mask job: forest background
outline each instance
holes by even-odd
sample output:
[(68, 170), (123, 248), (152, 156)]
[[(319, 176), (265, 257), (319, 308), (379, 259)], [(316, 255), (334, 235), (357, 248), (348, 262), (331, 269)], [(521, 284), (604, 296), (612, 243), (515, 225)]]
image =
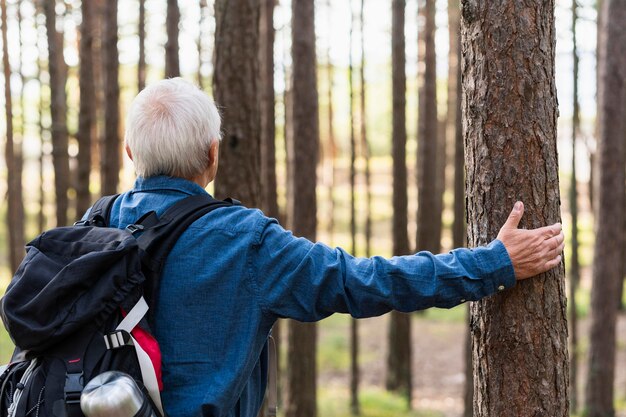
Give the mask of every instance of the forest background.
[[(6, 287), (12, 274), (9, 228), (23, 224), (22, 246), (41, 231), (61, 223), (71, 223), (102, 193), (127, 190), (135, 180), (132, 164), (121, 152), (125, 111), (141, 86), (175, 74), (201, 85), (227, 114), (233, 103), (220, 102), (215, 79), (221, 34), (216, 21), (221, 9), (212, 1), (93, 1), (91, 13), (91, 75), (84, 73), (84, 7), (80, 1), (52, 1), (2, 0), (4, 69), (4, 109), (0, 122), (4, 129), (5, 146), (0, 185), (0, 216), (8, 220), (0, 225), (0, 283)], [(455, 211), (455, 172), (463, 169), (455, 158), (456, 123), (455, 100), (460, 5), (458, 1), (324, 1), (309, 2), (315, 9), (314, 25), (320, 159), (314, 168), (317, 210), (312, 238), (351, 250), (356, 256), (394, 255), (392, 126), (394, 117), (392, 94), (392, 6), (403, 5), (406, 88), (406, 226), (409, 249), (419, 247), (419, 190), (431, 190), (442, 198), (433, 223), (440, 223), (433, 252), (455, 248), (454, 224), (465, 220), (466, 214)], [(339, 416), (358, 413), (368, 416), (472, 416), (471, 355), (466, 356), (468, 310), (462, 305), (450, 310), (432, 310), (411, 317), (410, 350), (412, 354), (394, 364), (394, 358), (403, 356), (393, 349), (393, 315), (361, 321), (358, 327), (346, 316), (334, 316), (320, 323), (317, 336), (317, 386), (312, 394), (319, 404), (313, 414)], [(572, 254), (572, 202), (576, 202), (577, 239), (580, 268), (580, 286), (576, 285), (575, 325), (580, 338), (573, 347), (575, 364), (580, 364), (580, 374), (569, 381), (578, 389), (570, 392), (571, 413), (593, 412), (581, 396), (591, 383), (586, 372), (590, 347), (592, 269), (595, 239), (593, 205), (598, 193), (594, 182), (603, 170), (603, 163), (592, 170), (598, 147), (598, 30), (600, 5), (592, 0), (557, 0), (554, 6), (556, 46), (554, 60), (559, 109), (557, 144), (563, 222)], [(297, 198), (290, 189), (290, 126), (294, 121), (290, 101), (301, 79), (294, 77), (295, 58), (292, 54), (295, 16), (299, 2), (259, 2), (261, 25), (235, 28), (263, 42), (263, 17), (273, 10), (272, 84), (274, 97), (275, 213), (288, 226), (292, 226), (290, 202)], [(438, 155), (431, 174), (427, 174), (419, 156), (420, 104), (435, 102)], [(626, 416), (626, 320), (622, 313), (617, 320), (616, 350), (613, 409)], [(290, 343), (286, 324), (280, 333), (284, 391), (290, 392), (292, 367), (286, 358)], [(88, 145), (91, 155), (86, 172), (79, 152), (85, 143), (80, 130), (83, 111), (93, 112)], [(19, 199), (24, 202), (16, 223), (9, 212), (11, 173), (19, 172)], [(56, 163), (59, 129), (67, 131), (66, 169)], [(85, 110), (81, 96), (85, 77), (94, 79), (93, 108)], [(7, 361), (13, 348), (5, 332), (0, 339), (0, 359)], [(59, 217), (59, 180), (67, 187), (64, 216)], [(417, 93), (429, 82), (434, 83), (435, 101)], [(571, 201), (573, 161), (576, 167), (577, 197)], [(68, 107), (59, 115), (59, 84)], [(297, 397), (285, 399), (287, 416)], [(566, 271), (572, 271), (570, 255), (565, 255)], [(423, 43), (431, 35), (433, 50)], [(606, 1), (626, 8), (624, 1)], [(622, 102), (621, 113), (626, 116), (626, 99)]]

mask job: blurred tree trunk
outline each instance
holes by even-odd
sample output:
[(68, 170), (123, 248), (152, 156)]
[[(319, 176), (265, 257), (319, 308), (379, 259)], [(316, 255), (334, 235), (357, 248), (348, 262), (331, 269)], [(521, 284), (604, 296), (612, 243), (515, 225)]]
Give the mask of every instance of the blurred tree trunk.
[[(357, 250), (356, 185), (356, 168), (357, 146), (355, 128), (354, 87), (354, 71), (353, 54), (354, 22), (356, 18), (353, 7), (352, 0), (350, 0), (351, 15), (349, 37), (349, 66), (348, 70), (349, 86), (349, 109), (350, 131), (350, 219), (351, 253), (354, 256), (358, 256)], [(352, 415), (359, 415), (358, 392), (358, 323), (353, 317), (350, 320), (350, 411)]]
[(261, 179), (259, 175), (261, 163), (260, 151), (261, 143), (259, 93), (258, 83), (259, 25), (260, 3), (254, 0), (215, 0), (216, 29), (215, 42), (215, 64), (213, 78), (213, 90), (217, 105), (227, 110), (223, 115), (222, 131), (224, 132), (220, 147), (220, 174), (215, 183), (215, 194), (221, 198), (230, 196), (239, 200), (249, 207), (259, 207), (261, 203)]
[(434, 39), (435, 31), (435, 0), (420, 0), (418, 4), (421, 23), (419, 36), (418, 59), (421, 63), (418, 77), (419, 81), (418, 149), (417, 166), (418, 196), (417, 229), (417, 251), (426, 250), (437, 254), (440, 250), (440, 235), (441, 210), (438, 211), (437, 198), (437, 172), (438, 130), (436, 88), (436, 63)]
[(617, 307), (615, 297), (623, 271), (623, 255), (624, 236), (623, 232), (625, 195), (624, 184), (625, 179), (624, 136), (626, 129), (624, 117), (626, 101), (626, 19), (626, 0), (604, 0), (604, 16), (601, 29), (603, 39), (599, 53), (599, 73), (600, 79), (598, 97), (599, 107), (598, 179), (593, 272), (591, 298), (591, 319), (588, 375), (586, 389), (586, 408), (588, 417), (614, 416), (614, 393)]
[(5, 159), (7, 167), (7, 189), (8, 199), (7, 222), (9, 242), (9, 258), (11, 271), (15, 271), (23, 258), (24, 252), (24, 209), (21, 180), (22, 174), (22, 163), (21, 142), (17, 143), (14, 139), (11, 88), (11, 69), (10, 65), (7, 38), (8, 26), (7, 7), (6, 0), (2, 0), (0, 4), (1, 8), (2, 40), (2, 57), (4, 78), (6, 138), (5, 149)]
[(138, 33), (139, 50), (138, 69), (137, 76), (138, 88), (138, 92), (142, 91), (145, 87), (146, 83), (146, 68), (145, 45), (145, 38), (146, 34), (145, 29), (146, 20), (145, 7), (145, 0), (139, 0), (139, 10)]
[(279, 219), (279, 213), (277, 199), (276, 159), (275, 150), (275, 102), (274, 79), (274, 32), (273, 19), (275, 0), (262, 0), (260, 8), (260, 20), (259, 29), (260, 33), (259, 44), (259, 69), (260, 118), (261, 164), (260, 168), (261, 184), (261, 209), (267, 216)]
[(580, 128), (580, 110), (578, 98), (578, 90), (579, 60), (576, 29), (577, 25), (577, 0), (572, 0), (571, 10), (572, 14), (573, 66), (573, 106), (572, 129), (572, 141), (571, 180), (569, 194), (569, 202), (572, 228), (571, 235), (570, 276), (569, 313), (570, 335), (570, 410), (573, 414), (578, 412), (578, 335), (577, 312), (576, 294), (580, 279), (580, 268), (578, 256), (578, 200), (576, 162), (576, 148), (577, 138)]
[[(464, 151), (461, 110), (462, 87), (461, 82), (461, 43), (460, 20), (460, 0), (448, 0), (448, 8), (449, 42), (448, 73), (447, 125), (448, 141), (450, 145), (449, 155), (450, 159), (449, 163), (454, 169), (453, 184), (454, 205), (453, 203), (454, 221), (452, 227), (453, 248), (466, 246), (465, 197)], [(464, 417), (473, 417), (473, 389), (474, 385), (472, 363), (471, 333), (469, 328), (470, 320), (469, 304), (467, 309), (467, 325), (464, 348), (465, 370), (464, 397)]]
[[(555, 34), (554, 17), (554, 1), (515, 3), (464, 0), (462, 4), (463, 68), (463, 124), (466, 147), (468, 234), (470, 246), (484, 245), (495, 237), (517, 199), (523, 201), (526, 208), (520, 227), (534, 228), (560, 221), (557, 149), (556, 143), (557, 99), (554, 75)], [(544, 274), (517, 284), (515, 288), (471, 304), (471, 327), (473, 339), (474, 377), (474, 416), (479, 417), (538, 416), (568, 417), (568, 365), (566, 309), (564, 270), (562, 265)]]
[(118, 37), (118, 26), (117, 22), (118, 0), (106, 0), (104, 4), (104, 16), (103, 23), (104, 27), (101, 48), (103, 69), (104, 99), (104, 140), (101, 146), (101, 194), (106, 195), (116, 193), (119, 182), (119, 175), (121, 167), (121, 154), (122, 150), (120, 132), (120, 114), (119, 99), (120, 93), (119, 80)]
[[(392, 201), (393, 209), (392, 215), (393, 255), (409, 255), (408, 226), (408, 211), (406, 151), (407, 134), (406, 129), (406, 76), (405, 67), (406, 63), (404, 30), (405, 24), (405, 0), (393, 0), (392, 5), (392, 123), (393, 191)], [(411, 407), (412, 380), (411, 375), (411, 332), (410, 315), (392, 310), (389, 322), (386, 386), (387, 390), (403, 393), (407, 398), (407, 405)]]
[[(314, 0), (292, 0), (292, 88), (293, 130), (291, 150), (294, 163), (290, 171), (293, 176), (293, 194), (288, 202), (288, 216), (291, 228), (296, 235), (315, 241), (317, 220), (316, 185), (316, 169), (319, 153), (319, 132), (314, 13)], [(287, 362), (288, 373), (287, 377), (288, 397), (285, 407), (285, 417), (315, 417), (317, 413), (316, 400), (316, 349), (317, 329), (315, 323), (301, 323), (289, 320), (289, 347)]]
[[(198, 37), (197, 42), (198, 60), (197, 77), (198, 86), (204, 91), (204, 82), (202, 72), (202, 68), (204, 61), (204, 55), (203, 40), (207, 36), (204, 32), (203, 27), (206, 20), (206, 14), (208, 9), (207, 0), (200, 0), (199, 5), (200, 11), (198, 21), (199, 34)], [(273, 30), (272, 32), (272, 45), (273, 43)], [(273, 56), (272, 61), (273, 63)], [(272, 82), (273, 85), (273, 79)]]
[(49, 107), (44, 102), (43, 93), (42, 95), (44, 84), (43, 82), (44, 66), (42, 57), (44, 48), (43, 41), (42, 30), (39, 30), (39, 20), (36, 16), (41, 12), (42, 4), (36, 4), (35, 13), (35, 25), (37, 28), (37, 50), (38, 54), (37, 65), (37, 77), (39, 90), (38, 103), (38, 116), (40, 147), (40, 151), (38, 163), (39, 195), (37, 219), (37, 231), (40, 233), (46, 229), (46, 220), (45, 205), (46, 201), (45, 188), (45, 164), (46, 154), (45, 150), (46, 136), (46, 129), (44, 125), (44, 109)]
[(43, 1), (46, 23), (46, 28), (48, 44), (49, 72), (51, 99), (50, 107), (52, 123), (51, 128), (53, 162), (55, 175), (56, 221), (58, 226), (65, 226), (67, 222), (69, 181), (70, 175), (68, 149), (68, 135), (66, 119), (67, 114), (67, 103), (65, 87), (67, 71), (63, 55), (63, 34), (56, 31), (56, 0)]
[(167, 11), (166, 20), (167, 40), (165, 46), (165, 52), (166, 58), (165, 65), (165, 78), (180, 77), (179, 56), (179, 42), (178, 40), (179, 34), (180, 12), (177, 0), (167, 0)]
[(79, 81), (80, 98), (79, 119), (79, 124), (77, 136), (79, 150), (77, 158), (76, 189), (77, 201), (76, 214), (79, 218), (91, 205), (90, 181), (91, 165), (91, 144), (95, 135), (95, 87), (93, 69), (93, 53), (94, 3), (89, 1), (81, 2), (82, 20), (80, 31), (79, 56), (80, 60)]
[[(280, 219), (277, 201), (277, 188), (275, 142), (275, 101), (274, 78), (274, 14), (275, 0), (262, 0), (260, 4), (259, 23), (259, 77), (260, 111), (260, 148), (261, 156), (260, 161), (261, 191), (261, 209), (269, 217)], [(275, 340), (276, 350), (280, 345), (280, 322), (276, 321), (272, 329), (272, 334)], [(202, 63), (200, 38), (198, 43), (199, 63)], [(201, 82), (202, 78), (199, 67), (197, 79)], [(260, 416), (266, 412), (264, 406)], [(207, 1), (203, 0), (204, 5), (205, 9)]]

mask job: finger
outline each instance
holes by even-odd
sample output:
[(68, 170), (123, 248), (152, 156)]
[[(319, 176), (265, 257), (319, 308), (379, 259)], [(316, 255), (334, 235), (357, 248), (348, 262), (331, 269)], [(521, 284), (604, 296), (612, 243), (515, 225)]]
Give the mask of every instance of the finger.
[(516, 229), (521, 221), (522, 216), (524, 212), (524, 206), (522, 201), (516, 202), (503, 227), (503, 228)]
[(546, 239), (556, 236), (561, 233), (562, 229), (562, 225), (560, 223), (556, 223), (554, 224), (549, 226), (545, 226), (540, 228), (535, 229), (536, 232), (540, 234)]
[(541, 272), (545, 272), (557, 266), (561, 263), (561, 259), (562, 259), (561, 255), (557, 256), (557, 257), (552, 259), (545, 263), (545, 269)]

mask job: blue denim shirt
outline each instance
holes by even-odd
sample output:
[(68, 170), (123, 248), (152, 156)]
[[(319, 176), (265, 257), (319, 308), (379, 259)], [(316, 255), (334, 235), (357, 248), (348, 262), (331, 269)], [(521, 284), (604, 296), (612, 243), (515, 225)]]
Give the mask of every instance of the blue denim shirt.
[[(235, 206), (216, 209), (192, 224), (175, 245), (166, 262), (155, 314), (156, 322), (155, 335), (161, 347), (163, 359), (164, 409), (169, 416), (255, 417), (261, 405), (266, 386), (267, 366), (266, 341), (271, 328), (277, 318), (290, 318), (308, 322), (320, 320), (334, 313), (348, 313), (357, 318), (381, 315), (393, 309), (408, 312), (435, 306), (449, 308), (466, 301), (479, 299), (516, 283), (509, 255), (499, 240), (478, 249), (457, 249), (447, 254), (433, 255), (427, 252), (387, 259), (381, 257), (355, 258), (342, 249), (296, 237), (258, 210)], [(151, 210), (161, 214), (173, 203), (189, 195), (207, 192), (198, 185), (182, 179), (158, 176), (137, 179), (134, 188), (117, 199), (111, 214), (111, 225), (123, 228)]]

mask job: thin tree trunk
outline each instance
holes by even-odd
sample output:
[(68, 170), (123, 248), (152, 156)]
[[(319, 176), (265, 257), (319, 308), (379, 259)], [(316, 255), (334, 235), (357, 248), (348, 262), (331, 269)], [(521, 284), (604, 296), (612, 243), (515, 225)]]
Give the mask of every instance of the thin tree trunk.
[(213, 77), (213, 89), (217, 105), (228, 110), (223, 113), (223, 137), (220, 147), (220, 174), (215, 183), (215, 194), (222, 198), (229, 196), (239, 200), (249, 207), (259, 207), (261, 203), (261, 180), (259, 175), (261, 163), (260, 150), (261, 144), (258, 76), (259, 32), (259, 3), (247, 0), (216, 0), (215, 5), (216, 26), (215, 47), (215, 67)]
[[(208, 7), (207, 0), (200, 0), (199, 2), (200, 14), (199, 12), (198, 23), (199, 33), (197, 41), (198, 62), (197, 75), (197, 79), (198, 85), (200, 89), (204, 89), (204, 83), (202, 71), (202, 67), (204, 63), (204, 55), (203, 40), (206, 36), (203, 29), (204, 23), (206, 20), (206, 14)], [(273, 30), (272, 32), (272, 45), (273, 43)], [(263, 23), (261, 20), (261, 27)], [(272, 64), (273, 62), (273, 55), (272, 57)], [(273, 79), (272, 81), (272, 88), (273, 86)], [(273, 25), (273, 19), (272, 22)], [(272, 49), (273, 52), (273, 46)]]
[(67, 224), (67, 215), (69, 202), (68, 198), (69, 182), (70, 175), (68, 149), (68, 134), (66, 121), (67, 103), (65, 88), (66, 78), (65, 62), (63, 56), (63, 36), (56, 29), (56, 23), (55, 0), (43, 2), (46, 21), (46, 28), (48, 43), (51, 102), (50, 108), (52, 121), (51, 132), (53, 150), (52, 153), (55, 176), (56, 216), (57, 226), (63, 226)]
[(146, 20), (145, 5), (145, 0), (139, 0), (139, 10), (138, 33), (139, 50), (138, 69), (137, 77), (138, 89), (139, 92), (145, 88), (146, 82), (146, 68), (145, 45), (145, 38), (146, 34), (145, 29)]
[(262, 0), (260, 10), (260, 21), (259, 70), (260, 78), (259, 82), (260, 106), (260, 116), (261, 163), (260, 172), (262, 188), (261, 208), (266, 215), (278, 219), (279, 213), (277, 199), (276, 159), (275, 150), (275, 103), (274, 80), (274, 35), (273, 16), (275, 4), (275, 0)]
[(117, 42), (118, 38), (118, 26), (117, 22), (118, 0), (107, 0), (104, 4), (104, 28), (102, 49), (103, 75), (105, 97), (104, 120), (104, 141), (101, 146), (101, 191), (103, 195), (112, 194), (117, 192), (121, 162), (120, 112), (119, 103), (120, 90), (119, 85), (119, 66)]
[(179, 34), (180, 12), (177, 0), (167, 0), (166, 31), (167, 29), (167, 41), (165, 47), (165, 78), (180, 77), (179, 54), (179, 42), (178, 40)]
[(93, 69), (93, 2), (85, 1), (81, 2), (82, 18), (80, 36), (80, 46), (79, 55), (80, 59), (79, 86), (80, 94), (79, 125), (77, 137), (79, 149), (77, 160), (76, 193), (77, 197), (76, 216), (81, 216), (91, 206), (90, 180), (91, 166), (91, 144), (94, 139), (95, 129), (95, 87)]
[[(331, 173), (330, 178), (330, 183), (328, 187), (328, 200), (329, 200), (327, 216), (328, 222), (328, 229), (329, 243), (332, 244), (334, 240), (335, 216), (334, 217), (335, 207), (335, 185), (337, 181), (337, 177), (336, 160), (338, 151), (335, 137), (334, 124), (333, 90), (334, 86), (334, 71), (330, 56), (331, 42), (329, 42), (326, 52), (328, 87), (327, 93), (328, 105), (328, 139), (329, 155), (330, 165), (329, 169)], [(327, 24), (330, 30), (332, 12), (330, 0), (328, 0), (326, 6), (328, 10), (328, 15)]]
[(586, 408), (588, 417), (614, 416), (614, 392), (617, 306), (615, 302), (615, 296), (623, 271), (623, 234), (625, 194), (624, 185), (625, 178), (624, 165), (624, 134), (626, 130), (624, 118), (626, 99), (626, 28), (623, 24), (626, 20), (626, 0), (604, 0), (604, 16), (601, 29), (603, 39), (599, 53), (599, 72), (600, 78), (598, 98), (600, 108), (599, 121), (598, 170), (595, 241), (591, 301), (591, 318), (589, 360), (589, 369), (586, 386)]
[(7, 43), (8, 21), (6, 0), (0, 2), (2, 17), (2, 57), (4, 77), (6, 137), (5, 150), (5, 159), (7, 167), (7, 184), (8, 202), (7, 223), (9, 239), (9, 256), (11, 271), (15, 271), (23, 258), (24, 250), (24, 217), (21, 178), (21, 152), (14, 140), (12, 103), (10, 78), (11, 72)]
[[(289, 210), (288, 217), (294, 234), (305, 237), (314, 241), (316, 237), (317, 214), (316, 191), (316, 169), (319, 153), (319, 132), (314, 13), (314, 0), (292, 0), (292, 57), (293, 67), (292, 76), (293, 130), (291, 151), (294, 164), (291, 169), (293, 176), (293, 190), (292, 201), (288, 202)], [(317, 331), (315, 323), (301, 323), (289, 320), (289, 349), (287, 361), (288, 373), (287, 377), (288, 397), (285, 408), (285, 417), (315, 417), (317, 413), (316, 400), (316, 347)]]
[[(517, 199), (523, 201), (526, 207), (521, 227), (534, 228), (560, 221), (557, 150), (556, 143), (557, 100), (554, 74), (555, 50), (554, 1), (516, 3), (462, 0), (463, 68), (463, 124), (466, 147), (468, 234), (470, 246), (484, 245), (495, 237)], [(562, 265), (542, 275), (516, 284), (515, 288), (471, 304), (474, 370), (474, 416), (479, 417), (540, 416), (568, 417), (568, 366), (566, 308), (564, 270)]]
[[(38, 164), (39, 168), (38, 177), (39, 175), (39, 188), (38, 192), (39, 198), (38, 204), (39, 208), (37, 216), (37, 229), (40, 233), (45, 230), (46, 222), (45, 205), (46, 205), (44, 169), (46, 156), (45, 149), (45, 133), (46, 129), (44, 126), (44, 109), (49, 106), (45, 106), (42, 92), (44, 84), (41, 80), (44, 72), (43, 67), (42, 51), (43, 51), (41, 31), (37, 27), (37, 49), (38, 53), (37, 68), (37, 79), (39, 84), (38, 111), (38, 118), (40, 146), (40, 151)], [(35, 16), (38, 14), (40, 6), (38, 5), (35, 12)], [(35, 26), (40, 25), (35, 18)]]
[(573, 53), (573, 106), (572, 129), (572, 142), (571, 181), (569, 193), (569, 201), (572, 227), (571, 234), (570, 276), (569, 313), (570, 335), (570, 410), (573, 414), (578, 412), (578, 335), (577, 312), (576, 294), (580, 279), (580, 268), (578, 256), (578, 200), (576, 162), (576, 149), (577, 137), (580, 127), (578, 92), (578, 75), (579, 61), (576, 30), (577, 24), (577, 0), (572, 0), (572, 25)]
[(441, 210), (437, 211), (437, 152), (438, 130), (436, 88), (436, 64), (434, 38), (435, 26), (435, 0), (420, 0), (419, 5), (419, 12), (422, 17), (421, 21), (419, 54), (422, 59), (420, 74), (418, 132), (418, 155), (417, 159), (418, 187), (417, 240), (417, 250), (423, 250), (438, 253), (440, 249), (440, 242), (436, 232), (441, 228), (436, 224), (441, 222)]
[[(406, 76), (405, 67), (406, 61), (404, 28), (405, 24), (405, 0), (392, 0), (392, 116), (393, 196), (392, 230), (393, 238), (393, 255), (405, 255), (409, 253), (408, 230), (407, 222), (408, 214), (406, 147), (407, 134), (406, 129)], [(411, 332), (410, 315), (392, 310), (389, 322), (386, 386), (388, 390), (403, 393), (407, 398), (408, 407), (411, 407), (412, 380), (411, 375)]]

